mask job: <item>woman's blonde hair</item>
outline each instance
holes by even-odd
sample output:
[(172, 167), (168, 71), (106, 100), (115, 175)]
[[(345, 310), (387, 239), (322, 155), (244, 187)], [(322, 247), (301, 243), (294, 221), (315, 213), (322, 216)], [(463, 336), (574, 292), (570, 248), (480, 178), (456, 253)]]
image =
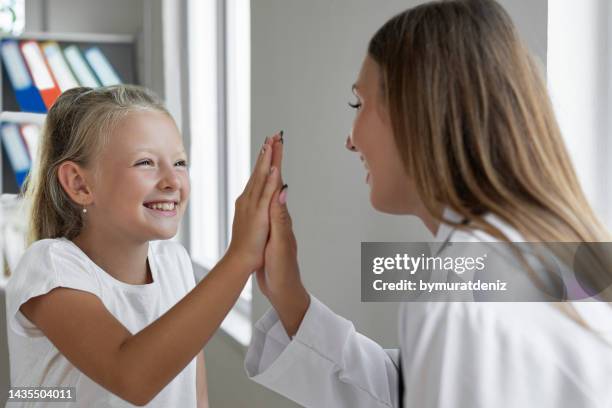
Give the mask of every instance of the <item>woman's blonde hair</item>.
[[(509, 16), (499, 4), (492, 0), (450, 0), (427, 3), (398, 14), (381, 27), (370, 41), (368, 53), (381, 69), (381, 91), (390, 116), (395, 140), (407, 173), (414, 179), (419, 195), (428, 211), (438, 220), (464, 230), (479, 229), (502, 241), (510, 241), (499, 228), (487, 221), (485, 214), (493, 214), (516, 229), (527, 241), (550, 242), (587, 242), (610, 241), (610, 235), (593, 211), (582, 190), (565, 147), (544, 82), (537, 65), (519, 37)], [(443, 207), (449, 207), (470, 221), (466, 225), (443, 219)], [(591, 277), (609, 285), (612, 279), (609, 268), (604, 275)]]
[(72, 161), (86, 169), (92, 165), (94, 156), (99, 153), (104, 146), (108, 136), (121, 119), (131, 112), (144, 110), (161, 112), (169, 115), (161, 100), (153, 93), (144, 88), (131, 85), (119, 85), (94, 89), (83, 87), (79, 87), (68, 90), (61, 95), (49, 110), (43, 128), (38, 156), (36, 160), (35, 172), (28, 177), (24, 191), (29, 214), (28, 244), (41, 239), (63, 237), (71, 239), (77, 236), (83, 227), (82, 210), (76, 203), (72, 201), (61, 185), (58, 178), (58, 168), (63, 162)]

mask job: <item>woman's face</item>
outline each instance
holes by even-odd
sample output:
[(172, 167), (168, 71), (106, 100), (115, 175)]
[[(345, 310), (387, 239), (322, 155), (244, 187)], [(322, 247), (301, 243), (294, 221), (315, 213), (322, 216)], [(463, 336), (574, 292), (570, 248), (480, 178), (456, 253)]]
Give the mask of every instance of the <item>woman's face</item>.
[(91, 222), (97, 224), (95, 229), (110, 228), (137, 241), (145, 241), (170, 238), (176, 234), (180, 220), (185, 210), (190, 191), (190, 187), (185, 152), (181, 136), (173, 120), (164, 113), (147, 111), (129, 113), (112, 133), (97, 162), (97, 177), (94, 176), (94, 198), (86, 217)]
[(347, 139), (346, 148), (352, 151), (358, 153), (367, 171), (366, 180), (370, 187), (370, 200), (374, 208), (382, 212), (393, 214), (416, 214), (420, 204), (414, 184), (406, 173), (394, 140), (390, 119), (381, 92), (380, 71), (378, 65), (371, 57), (367, 56), (362, 65), (358, 79), (353, 88), (357, 101), (354, 105), (357, 112), (354, 121), (352, 131)]

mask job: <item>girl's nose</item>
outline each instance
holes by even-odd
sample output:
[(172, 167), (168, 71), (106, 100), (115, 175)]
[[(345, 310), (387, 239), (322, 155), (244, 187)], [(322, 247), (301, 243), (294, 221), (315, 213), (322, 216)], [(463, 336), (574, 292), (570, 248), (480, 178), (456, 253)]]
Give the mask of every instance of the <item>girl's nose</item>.
[(349, 151), (353, 151), (353, 152), (357, 151), (357, 149), (353, 144), (351, 139), (351, 135), (349, 134), (346, 141), (345, 146)]
[(160, 189), (163, 190), (174, 191), (180, 189), (181, 185), (180, 179), (173, 169), (165, 172), (159, 184)]

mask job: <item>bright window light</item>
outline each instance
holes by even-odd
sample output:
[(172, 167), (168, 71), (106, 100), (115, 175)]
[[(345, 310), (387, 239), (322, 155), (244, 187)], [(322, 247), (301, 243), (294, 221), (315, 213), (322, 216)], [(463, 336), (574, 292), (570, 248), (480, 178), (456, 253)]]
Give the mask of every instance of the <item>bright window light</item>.
[[(234, 211), (234, 202), (244, 189), (250, 174), (250, 1), (246, 0), (189, 0), (188, 9), (190, 110), (192, 197), (190, 207), (190, 248), (193, 261), (209, 271), (216, 264), (230, 242)], [(249, 280), (236, 305), (221, 325), (222, 329), (243, 345), (248, 345), (251, 338), (251, 314), (252, 286)]]
[(218, 95), (217, 14), (216, 0), (189, 0), (188, 7), (189, 62), (190, 108), (190, 132), (191, 138), (190, 170), (192, 189), (190, 208), (190, 249), (193, 260), (208, 269), (213, 268), (220, 256), (220, 222), (219, 203), (220, 180), (218, 155), (219, 151)]

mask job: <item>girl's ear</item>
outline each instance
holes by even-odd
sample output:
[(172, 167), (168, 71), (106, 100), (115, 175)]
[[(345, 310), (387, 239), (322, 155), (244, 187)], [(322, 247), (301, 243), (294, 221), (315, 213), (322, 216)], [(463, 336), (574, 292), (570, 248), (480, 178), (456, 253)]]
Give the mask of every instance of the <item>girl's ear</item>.
[(58, 178), (61, 185), (64, 190), (72, 200), (74, 202), (78, 205), (84, 206), (89, 205), (93, 202), (93, 194), (87, 183), (84, 170), (77, 164), (71, 161), (66, 161), (61, 164), (58, 169)]

